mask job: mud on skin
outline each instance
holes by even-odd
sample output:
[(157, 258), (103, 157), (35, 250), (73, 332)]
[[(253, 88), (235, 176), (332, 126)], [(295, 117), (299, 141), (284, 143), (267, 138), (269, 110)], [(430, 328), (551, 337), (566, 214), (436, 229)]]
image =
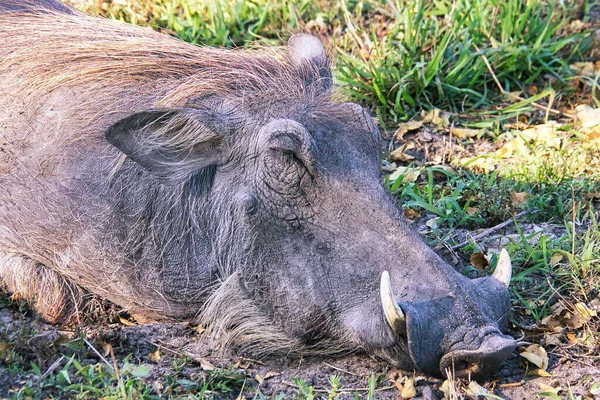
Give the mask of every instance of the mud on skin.
[(76, 318), (88, 292), (101, 296), (124, 308), (141, 320), (195, 320), (207, 325), (215, 342), (257, 356), (281, 353), (292, 355), (330, 355), (357, 352), (372, 353), (399, 367), (441, 376), (448, 367), (460, 375), (482, 378), (493, 372), (515, 347), (514, 339), (503, 335), (509, 312), (510, 261), (505, 253), (494, 276), (469, 281), (440, 259), (407, 225), (379, 181), (379, 131), (369, 114), (358, 105), (337, 100), (328, 58), (320, 42), (310, 35), (293, 35), (286, 48), (268, 48), (252, 51), (199, 48), (148, 30), (82, 15), (51, 0), (18, 2), (0, 0), (0, 157), (0, 279), (8, 289), (32, 300), (37, 311), (50, 322), (68, 323)]

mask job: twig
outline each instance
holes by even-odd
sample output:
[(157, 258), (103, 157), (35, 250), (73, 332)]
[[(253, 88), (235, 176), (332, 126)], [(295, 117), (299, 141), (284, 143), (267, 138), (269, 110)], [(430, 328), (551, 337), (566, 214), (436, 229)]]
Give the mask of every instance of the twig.
[(84, 338), (83, 340), (88, 346), (92, 350), (96, 353), (96, 354), (110, 369), (114, 371), (114, 369), (108, 361), (97, 351), (91, 343)]
[(107, 344), (113, 363), (117, 378), (118, 384), (121, 390), (123, 400), (127, 400), (127, 396), (125, 388), (121, 378), (120, 374), (114, 353), (114, 352), (113, 348), (111, 344)]
[[(480, 54), (483, 60), (495, 83), (502, 94), (514, 99), (521, 101), (527, 101), (528, 99), (521, 97), (509, 92), (505, 91), (504, 89), (498, 80), (496, 75), (493, 70), (490, 63), (485, 54), (484, 55), (474, 43), (473, 45)], [(530, 102), (529, 104), (534, 107), (553, 114), (567, 117), (573, 120), (577, 119), (575, 115), (565, 112), (550, 108), (549, 106), (544, 106), (534, 102)]]
[(146, 342), (158, 348), (166, 351), (172, 354), (179, 356), (187, 357), (191, 359), (195, 362), (199, 364), (204, 371), (211, 371), (217, 369), (214, 365), (207, 360), (195, 354), (188, 352), (182, 352), (175, 350), (171, 349), (163, 344), (157, 343), (144, 339), (142, 339)]
[(48, 369), (39, 379), (40, 383), (43, 380), (55, 370), (59, 367), (65, 357), (63, 354), (62, 356), (53, 363)]
[(510, 219), (505, 221), (478, 234), (470, 238), (470, 240), (465, 241), (457, 245), (450, 247), (454, 250), (467, 246), (471, 242), (482, 238), (488, 235), (509, 225), (515, 220), (520, 218), (532, 212), (537, 211), (536, 209), (529, 209), (522, 212), (514, 216)]
[(355, 376), (362, 377), (363, 375), (358, 374), (342, 369), (332, 365), (324, 362), (323, 364), (329, 367), (344, 373)]
[[(343, 393), (349, 393), (367, 391), (372, 390), (369, 388), (348, 388), (346, 389), (336, 390), (336, 393), (340, 394)], [(395, 386), (384, 386), (386, 387), (376, 388), (374, 391), (378, 392), (393, 389), (395, 389)], [(282, 381), (283, 384), (289, 387), (300, 389), (297, 385), (291, 382)], [(324, 389), (320, 389), (314, 388), (312, 392), (321, 393), (329, 393), (331, 390)]]

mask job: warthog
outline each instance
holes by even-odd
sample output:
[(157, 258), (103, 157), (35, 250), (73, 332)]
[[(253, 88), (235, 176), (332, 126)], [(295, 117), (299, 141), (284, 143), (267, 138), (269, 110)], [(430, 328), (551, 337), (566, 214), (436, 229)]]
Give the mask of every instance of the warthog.
[(513, 350), (516, 342), (500, 332), (508, 322), (510, 262), (504, 252), (495, 275), (470, 281), (440, 259), (408, 226), (380, 182), (380, 137), (373, 119), (357, 104), (343, 102), (334, 95), (329, 59), (317, 38), (301, 34), (291, 37), (287, 49), (229, 50), (196, 47), (151, 30), (82, 15), (48, 0), (41, 2), (0, 2), (0, 172), (0, 278), (8, 290), (33, 300), (36, 310), (50, 322), (66, 322), (85, 307), (86, 294), (95, 294), (112, 301), (142, 321), (195, 319), (207, 325), (219, 342), (256, 355), (279, 353), (328, 355), (359, 351), (374, 354), (404, 369), (416, 369), (439, 376), (449, 367), (458, 375), (489, 376)]

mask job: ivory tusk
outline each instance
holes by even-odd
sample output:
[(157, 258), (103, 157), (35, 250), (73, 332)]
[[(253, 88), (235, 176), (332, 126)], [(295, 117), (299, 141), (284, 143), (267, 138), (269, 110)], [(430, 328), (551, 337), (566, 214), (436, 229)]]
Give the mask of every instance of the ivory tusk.
[(394, 332), (398, 335), (405, 332), (406, 324), (406, 320), (403, 312), (397, 303), (394, 297), (391, 286), (389, 274), (387, 271), (383, 271), (381, 278), (380, 289), (381, 300), (385, 316), (388, 323)]
[(512, 274), (512, 267), (510, 258), (508, 252), (504, 249), (502, 249), (499, 255), (497, 265), (494, 272), (492, 276), (494, 278), (503, 284), (508, 288), (509, 286)]

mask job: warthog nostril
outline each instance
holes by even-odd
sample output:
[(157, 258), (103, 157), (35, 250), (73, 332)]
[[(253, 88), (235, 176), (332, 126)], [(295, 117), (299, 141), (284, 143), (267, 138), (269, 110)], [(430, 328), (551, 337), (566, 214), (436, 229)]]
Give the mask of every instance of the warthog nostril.
[(443, 375), (458, 377), (466, 377), (474, 379), (480, 379), (485, 377), (491, 373), (511, 354), (515, 347), (514, 340), (499, 335), (495, 335), (485, 339), (479, 348), (470, 350), (459, 350), (451, 351), (443, 357), (440, 362), (440, 369)]

